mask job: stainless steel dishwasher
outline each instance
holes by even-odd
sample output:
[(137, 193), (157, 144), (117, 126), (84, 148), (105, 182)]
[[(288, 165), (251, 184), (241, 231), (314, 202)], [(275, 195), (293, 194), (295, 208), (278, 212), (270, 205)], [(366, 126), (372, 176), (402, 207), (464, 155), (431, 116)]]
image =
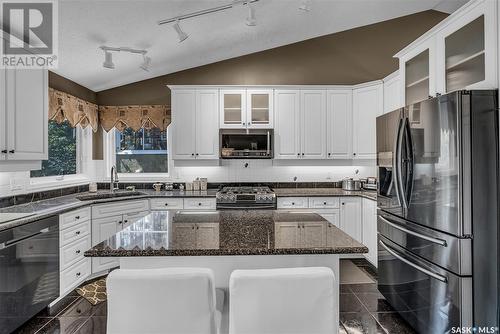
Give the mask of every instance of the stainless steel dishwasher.
[(0, 232), (0, 334), (10, 333), (50, 304), (54, 300), (59, 296), (59, 224), (57, 215), (40, 220)]

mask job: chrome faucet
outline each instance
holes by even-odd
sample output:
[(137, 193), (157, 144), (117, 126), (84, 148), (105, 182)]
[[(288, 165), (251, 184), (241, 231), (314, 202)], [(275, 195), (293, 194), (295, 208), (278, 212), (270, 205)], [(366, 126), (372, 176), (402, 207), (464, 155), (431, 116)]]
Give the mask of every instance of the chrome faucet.
[(118, 185), (119, 181), (116, 166), (112, 166), (111, 169), (110, 186), (110, 190), (113, 194), (114, 191), (119, 189)]

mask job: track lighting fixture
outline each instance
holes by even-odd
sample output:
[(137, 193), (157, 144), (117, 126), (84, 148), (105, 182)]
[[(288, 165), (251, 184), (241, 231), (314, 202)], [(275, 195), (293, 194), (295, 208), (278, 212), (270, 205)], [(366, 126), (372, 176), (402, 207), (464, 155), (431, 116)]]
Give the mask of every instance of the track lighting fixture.
[(300, 10), (308, 12), (311, 10), (310, 1), (308, 0), (303, 0), (300, 6), (299, 7)]
[(139, 67), (145, 71), (149, 71), (149, 69), (151, 65), (151, 58), (145, 55), (143, 55), (143, 63)]
[(100, 49), (104, 51), (105, 56), (105, 60), (103, 63), (104, 68), (114, 69), (115, 66), (112, 60), (112, 52), (125, 52), (142, 55), (143, 61), (139, 67), (148, 72), (151, 65), (151, 58), (146, 55), (148, 51), (144, 50), (134, 49), (126, 47), (117, 47), (101, 46)]
[(179, 22), (180, 22), (178, 18), (173, 26), (178, 36), (179, 42), (183, 42), (185, 40), (189, 37), (182, 29), (180, 26)]
[(112, 53), (109, 51), (105, 51), (105, 61), (103, 62), (103, 66), (104, 68), (113, 69), (115, 68), (115, 66), (112, 60)]
[(251, 2), (247, 2), (248, 10), (248, 14), (246, 20), (246, 25), (249, 26), (256, 26), (257, 23), (255, 13), (255, 9)]

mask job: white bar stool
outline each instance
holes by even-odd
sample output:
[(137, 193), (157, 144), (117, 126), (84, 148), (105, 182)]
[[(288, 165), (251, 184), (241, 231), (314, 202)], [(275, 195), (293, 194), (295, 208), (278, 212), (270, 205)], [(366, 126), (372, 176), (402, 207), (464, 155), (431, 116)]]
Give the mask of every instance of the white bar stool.
[(108, 306), (107, 329), (107, 334), (155, 334), (160, 333), (193, 334), (197, 333), (217, 334), (220, 327), (221, 314), (216, 309), (216, 293), (214, 283), (214, 275), (211, 269), (204, 268), (164, 268), (140, 270), (130, 269), (126, 270), (118, 269), (110, 273), (107, 279)]
[(229, 334), (330, 334), (338, 332), (338, 312), (335, 308), (338, 291), (336, 287), (334, 274), (330, 268), (322, 267), (307, 267), (303, 268), (268, 269), (256, 270), (234, 270), (230, 277), (229, 318)]

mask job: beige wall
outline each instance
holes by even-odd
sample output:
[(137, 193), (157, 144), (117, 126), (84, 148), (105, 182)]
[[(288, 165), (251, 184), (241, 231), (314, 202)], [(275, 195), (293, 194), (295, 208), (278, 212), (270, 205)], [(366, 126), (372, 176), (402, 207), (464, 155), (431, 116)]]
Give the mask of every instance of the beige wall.
[(357, 84), (383, 78), (398, 68), (397, 60), (391, 56), (446, 17), (448, 15), (434, 10), (419, 13), (308, 40), (276, 48), (166, 75), (103, 91), (97, 93), (98, 104), (107, 105), (151, 104), (170, 104), (170, 93), (167, 84), (270, 84)]

